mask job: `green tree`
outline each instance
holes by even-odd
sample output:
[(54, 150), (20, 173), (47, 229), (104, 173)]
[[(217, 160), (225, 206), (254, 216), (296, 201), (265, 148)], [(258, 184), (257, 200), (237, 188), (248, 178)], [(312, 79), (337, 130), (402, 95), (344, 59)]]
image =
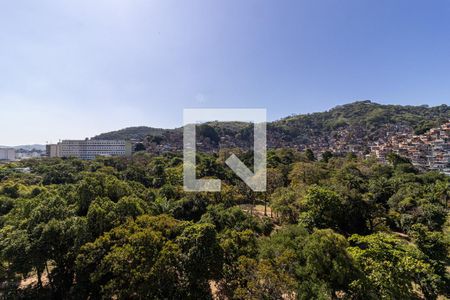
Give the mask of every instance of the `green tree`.
[(424, 254), (415, 246), (390, 234), (384, 233), (378, 233), (366, 236), (353, 235), (349, 240), (353, 246), (349, 247), (349, 251), (352, 256), (358, 263), (365, 274), (365, 278), (356, 280), (352, 285), (353, 293), (366, 299), (414, 299), (418, 297), (418, 290), (414, 288), (414, 284), (420, 287), (420, 291), (429, 299), (433, 299), (437, 296), (440, 279), (438, 275), (434, 273), (433, 267), (427, 262)]
[(305, 196), (300, 200), (300, 208), (301, 212), (299, 216), (299, 223), (310, 228), (332, 228), (336, 230), (343, 228), (343, 226), (345, 215), (344, 207), (340, 198), (336, 193), (328, 189), (317, 186), (311, 186), (308, 190)]
[(323, 152), (321, 156), (321, 160), (326, 163), (330, 162), (329, 161), (333, 156), (332, 152), (331, 152), (327, 150), (328, 151)]
[(350, 286), (352, 282), (361, 276), (361, 275), (352, 258), (346, 249), (348, 244), (344, 236), (334, 233), (331, 229), (315, 230), (306, 240), (301, 254), (304, 265), (298, 269), (299, 285), (298, 294), (300, 299), (312, 299), (337, 298), (338, 293), (348, 295), (350, 292)]
[(211, 297), (208, 280), (216, 279), (221, 269), (222, 256), (214, 228), (211, 224), (194, 224), (187, 222), (181, 222), (167, 216), (152, 217), (145, 215), (113, 229), (93, 242), (83, 246), (77, 260), (77, 271), (80, 276), (90, 280), (83, 283), (79, 290), (80, 295), (95, 297), (143, 298), (162, 299), (178, 297), (186, 299), (206, 299)]
[(306, 148), (305, 154), (306, 158), (310, 161), (315, 161), (316, 159), (316, 158), (312, 150), (308, 148), (307, 150)]
[(282, 187), (275, 190), (275, 191), (271, 196), (271, 207), (273, 211), (280, 215), (281, 221), (285, 223), (294, 223), (297, 221), (299, 213), (299, 197), (297, 193), (291, 188), (286, 188)]

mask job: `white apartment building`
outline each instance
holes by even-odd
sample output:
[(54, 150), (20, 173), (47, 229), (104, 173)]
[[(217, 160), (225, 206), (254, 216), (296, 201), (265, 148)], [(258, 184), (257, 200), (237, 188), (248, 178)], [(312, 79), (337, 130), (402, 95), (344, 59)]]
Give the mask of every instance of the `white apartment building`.
[(87, 160), (91, 160), (98, 156), (130, 156), (132, 152), (132, 146), (131, 142), (123, 140), (100, 140), (87, 139), (83, 140), (64, 140), (55, 145), (47, 145), (47, 155), (50, 157), (75, 157)]
[(16, 153), (14, 148), (0, 148), (0, 160), (13, 161), (16, 159)]

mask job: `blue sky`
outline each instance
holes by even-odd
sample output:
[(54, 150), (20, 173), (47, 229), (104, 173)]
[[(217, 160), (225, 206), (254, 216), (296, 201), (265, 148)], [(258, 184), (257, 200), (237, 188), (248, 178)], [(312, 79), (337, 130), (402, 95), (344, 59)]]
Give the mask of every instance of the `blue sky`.
[(420, 105), (450, 104), (450, 1), (374, 0), (319, 0), (273, 1), (231, 0), (215, 1), (81, 0), (49, 1), (19, 0), (0, 2), (0, 135), (0, 145), (9, 145), (52, 142), (65, 138), (84, 138), (103, 132), (130, 126), (176, 127), (181, 125), (183, 108), (208, 107), (247, 107), (267, 108), (271, 120), (295, 113), (322, 111), (339, 104), (368, 99), (381, 103)]

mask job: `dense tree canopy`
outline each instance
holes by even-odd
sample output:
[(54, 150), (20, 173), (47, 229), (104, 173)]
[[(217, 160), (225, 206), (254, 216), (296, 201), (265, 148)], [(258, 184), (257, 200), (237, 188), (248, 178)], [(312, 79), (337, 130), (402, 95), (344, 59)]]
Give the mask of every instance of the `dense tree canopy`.
[[(282, 149), (268, 151), (268, 190), (264, 193), (254, 193), (222, 163), (232, 150), (226, 148), (215, 154), (199, 153), (197, 159), (197, 176), (222, 179), (221, 193), (193, 193), (184, 191), (182, 185), (182, 158), (176, 152), (157, 156), (139, 152), (131, 158), (101, 158), (91, 161), (72, 159), (38, 159), (0, 165), (0, 296), (9, 299), (217, 299), (433, 299), (449, 296), (449, 268), (450, 222), (449, 218), (450, 178), (436, 172), (420, 172), (402, 157), (391, 155), (388, 164), (380, 164), (371, 158), (363, 159), (350, 155), (343, 157), (327, 153), (316, 159), (311, 153)], [(252, 152), (236, 151), (245, 163), (252, 164)], [(214, 127), (204, 127), (202, 133), (215, 142)], [(22, 173), (20, 167), (30, 167), (31, 173)]]

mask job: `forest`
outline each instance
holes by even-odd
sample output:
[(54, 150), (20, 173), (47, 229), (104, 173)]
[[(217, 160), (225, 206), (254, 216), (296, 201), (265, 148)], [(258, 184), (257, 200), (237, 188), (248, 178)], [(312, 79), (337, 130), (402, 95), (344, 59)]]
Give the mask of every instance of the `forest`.
[(252, 192), (223, 162), (234, 151), (248, 166), (252, 165), (252, 152), (226, 149), (216, 153), (199, 153), (197, 159), (197, 178), (218, 178), (222, 180), (222, 190), (218, 193), (196, 193), (183, 191), (183, 160), (179, 153), (160, 154), (137, 153), (130, 157), (106, 157), (86, 162), (73, 158), (32, 159), (0, 165), (0, 296), (6, 299), (442, 299), (450, 297), (449, 256), (450, 234), (449, 204), (450, 196), (450, 178), (436, 172), (420, 172), (406, 159), (395, 154), (389, 155), (389, 164), (381, 164), (371, 158), (361, 158), (351, 154), (339, 157), (326, 152), (319, 161), (311, 151), (301, 152), (289, 149), (268, 150), (267, 192)]

